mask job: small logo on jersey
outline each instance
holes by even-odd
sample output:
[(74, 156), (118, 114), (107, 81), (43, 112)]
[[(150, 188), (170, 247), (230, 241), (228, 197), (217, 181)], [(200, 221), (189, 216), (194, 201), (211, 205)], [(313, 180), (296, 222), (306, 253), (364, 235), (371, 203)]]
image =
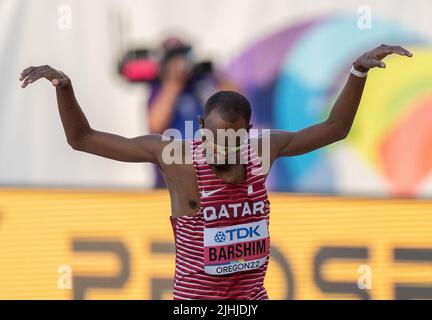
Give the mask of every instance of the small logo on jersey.
[(252, 184), (248, 186), (248, 195), (252, 194), (254, 192), (253, 188), (253, 184)]
[(202, 192), (201, 193), (203, 198), (208, 197), (224, 189), (224, 187), (214, 190), (208, 191), (202, 190)]
[(215, 242), (219, 242), (217, 243), (223, 242), (227, 239), (226, 238), (225, 234), (221, 231), (220, 231), (218, 232), (217, 232), (214, 238)]
[(234, 226), (230, 226), (214, 228), (204, 228), (204, 247), (223, 246), (237, 245), (239, 243), (247, 243), (260, 240), (265, 239), (269, 237), (267, 221), (263, 219), (257, 222), (236, 225)]

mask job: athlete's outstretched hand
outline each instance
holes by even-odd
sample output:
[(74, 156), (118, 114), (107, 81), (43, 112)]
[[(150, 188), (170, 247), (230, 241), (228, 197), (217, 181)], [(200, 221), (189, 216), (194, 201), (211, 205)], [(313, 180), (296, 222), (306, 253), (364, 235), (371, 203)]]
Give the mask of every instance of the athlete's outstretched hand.
[(19, 80), (24, 81), (22, 84), (22, 88), (25, 88), (28, 84), (33, 83), (42, 78), (49, 80), (55, 87), (61, 88), (66, 86), (70, 83), (70, 79), (62, 72), (51, 67), (47, 65), (35, 67), (33, 66), (29, 67), (22, 71)]
[(128, 138), (108, 133), (95, 130), (91, 127), (76, 99), (69, 77), (62, 72), (47, 65), (26, 68), (21, 74), (20, 79), (23, 88), (32, 83), (44, 78), (50, 81), (57, 89), (61, 88), (61, 90), (56, 90), (58, 109), (68, 143), (73, 149), (120, 161), (133, 162), (151, 162), (158, 165), (163, 164), (161, 160), (162, 156), (162, 151), (167, 142), (163, 141), (160, 135), (148, 135), (132, 138)]
[[(346, 138), (351, 128), (359, 105), (366, 81), (367, 77), (350, 74), (344, 87), (333, 107), (328, 118), (324, 121), (295, 132), (291, 132), (278, 130), (272, 130), (271, 139), (271, 161), (277, 157), (299, 155), (315, 150), (332, 143)], [(354, 68), (360, 72), (366, 72), (373, 68), (385, 68), (386, 64), (382, 61), (387, 55), (396, 54), (406, 57), (412, 57), (413, 54), (400, 46), (391, 46), (383, 44), (359, 56), (353, 64)]]
[(398, 54), (402, 56), (412, 57), (413, 55), (412, 53), (405, 49), (400, 46), (391, 46), (383, 44), (374, 49), (363, 54), (355, 61), (354, 66), (355, 69), (361, 72), (365, 72), (375, 67), (384, 68), (387, 66), (383, 61), (380, 61), (390, 54)]

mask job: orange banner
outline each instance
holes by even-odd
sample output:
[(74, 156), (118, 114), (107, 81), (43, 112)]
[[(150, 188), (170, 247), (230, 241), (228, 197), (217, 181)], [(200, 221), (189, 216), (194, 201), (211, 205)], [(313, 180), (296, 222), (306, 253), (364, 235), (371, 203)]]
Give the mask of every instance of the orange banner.
[[(172, 281), (175, 267), (173, 234), (169, 220), (170, 210), (168, 193), (164, 191), (146, 192), (120, 192), (98, 191), (2, 189), (0, 193), (0, 299), (172, 299)], [(270, 194), (271, 208), (270, 232), (271, 240), (271, 258), (265, 283), (270, 299), (359, 299), (432, 298), (432, 200), (396, 200), (277, 194)]]

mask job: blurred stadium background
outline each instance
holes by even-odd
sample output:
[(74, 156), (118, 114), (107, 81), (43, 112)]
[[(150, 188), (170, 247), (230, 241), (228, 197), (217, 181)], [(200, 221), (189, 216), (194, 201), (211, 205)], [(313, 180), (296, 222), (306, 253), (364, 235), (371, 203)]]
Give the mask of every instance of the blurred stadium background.
[(74, 151), (67, 145), (56, 108), (55, 91), (46, 83), (37, 84), (23, 92), (18, 83), (19, 72), (26, 66), (48, 64), (65, 72), (71, 77), (78, 100), (94, 128), (127, 136), (148, 134), (146, 104), (149, 94), (148, 85), (126, 82), (118, 73), (118, 60), (129, 48), (157, 46), (165, 35), (178, 34), (191, 41), (199, 59), (210, 59), (241, 88), (253, 104), (255, 127), (297, 130), (324, 118), (346, 79), (350, 65), (358, 55), (382, 43), (405, 45), (416, 57), (408, 62), (392, 56), (386, 70), (371, 71), (354, 127), (346, 140), (307, 155), (278, 160), (268, 180), (272, 207), (271, 232), (273, 249), (266, 284), (271, 299), (432, 298), (432, 26), (430, 20), (432, 2), (425, 0), (403, 1), (359, 1), (231, 0), (210, 1), (194, 0), (54, 1), (2, 0), (0, 4), (0, 232), (0, 299), (171, 299), (172, 280), (174, 269), (174, 247), (169, 219), (169, 200), (166, 191), (152, 190), (156, 179), (152, 166), (117, 162)]

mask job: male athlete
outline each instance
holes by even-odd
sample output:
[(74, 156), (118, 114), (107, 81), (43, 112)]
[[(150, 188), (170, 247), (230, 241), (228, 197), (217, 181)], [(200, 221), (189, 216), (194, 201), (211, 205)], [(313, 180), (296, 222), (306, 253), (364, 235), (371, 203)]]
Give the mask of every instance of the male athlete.
[(270, 166), (276, 158), (303, 154), (343, 139), (348, 135), (360, 102), (369, 68), (386, 68), (382, 58), (393, 53), (409, 57), (413, 54), (399, 46), (382, 45), (362, 55), (353, 63), (348, 80), (326, 120), (320, 123), (296, 132), (272, 130), (265, 136), (270, 142), (267, 155), (263, 155), (265, 147), (252, 148), (252, 138), (259, 142), (264, 139), (263, 135), (236, 141), (236, 145), (229, 145), (226, 139), (207, 139), (210, 135), (217, 136), (218, 130), (247, 131), (252, 127), (250, 123), (251, 109), (248, 100), (237, 92), (221, 91), (213, 95), (206, 103), (203, 117), (199, 117), (199, 124), (204, 133), (197, 139), (179, 141), (186, 151), (181, 157), (181, 163), (168, 163), (167, 156), (166, 148), (174, 142), (158, 134), (127, 138), (95, 130), (90, 126), (75, 97), (70, 79), (62, 72), (48, 66), (30, 67), (23, 71), (20, 78), (23, 88), (42, 78), (49, 80), (56, 89), (59, 112), (68, 143), (73, 149), (120, 161), (133, 162), (150, 162), (160, 167), (171, 197), (171, 222), (175, 238), (176, 252), (176, 266), (173, 295), (175, 299), (243, 299), (248, 300), (269, 299), (263, 284), (268, 264), (270, 239), (268, 230), (270, 208), (264, 183), (268, 172), (263, 167), (261, 159), (268, 156)]

